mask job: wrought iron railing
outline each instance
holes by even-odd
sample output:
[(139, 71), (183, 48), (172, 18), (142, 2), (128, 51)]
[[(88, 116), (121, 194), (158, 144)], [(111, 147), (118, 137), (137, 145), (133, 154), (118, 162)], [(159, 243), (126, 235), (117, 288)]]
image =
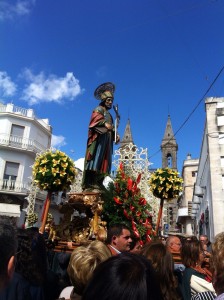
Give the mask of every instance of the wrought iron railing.
[(26, 182), (20, 182), (16, 180), (6, 179), (0, 179), (0, 191), (10, 192), (19, 193), (27, 193), (29, 188), (30, 183)]
[(45, 150), (47, 148), (45, 147), (36, 141), (32, 139), (25, 138), (18, 136), (1, 133), (0, 134), (0, 145), (21, 149), (38, 153)]

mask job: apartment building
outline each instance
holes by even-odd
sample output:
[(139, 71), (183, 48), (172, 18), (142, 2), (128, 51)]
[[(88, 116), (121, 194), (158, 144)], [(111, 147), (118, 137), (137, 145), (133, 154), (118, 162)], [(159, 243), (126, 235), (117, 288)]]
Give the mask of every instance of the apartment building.
[(0, 214), (7, 214), (11, 216), (19, 217), (24, 214), (23, 210), (27, 205), (27, 196), (29, 192), (31, 181), (32, 168), (31, 167), (35, 159), (37, 153), (45, 150), (50, 147), (51, 141), (52, 129), (49, 123), (48, 119), (40, 119), (36, 117), (33, 109), (20, 108), (11, 103), (5, 104), (0, 104)]

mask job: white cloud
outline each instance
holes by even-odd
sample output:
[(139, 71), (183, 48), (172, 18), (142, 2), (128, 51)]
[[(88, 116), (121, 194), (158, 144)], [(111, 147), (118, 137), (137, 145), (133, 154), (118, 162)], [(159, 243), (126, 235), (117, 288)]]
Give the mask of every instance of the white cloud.
[(21, 17), (27, 15), (29, 15), (32, 10), (36, 0), (12, 0), (10, 4), (8, 0), (1, 0), (0, 3), (0, 21), (11, 20), (15, 19), (15, 17)]
[(65, 145), (66, 145), (65, 137), (60, 135), (59, 136), (53, 135), (52, 136), (51, 143), (51, 147), (55, 148), (59, 148)]
[(23, 99), (27, 101), (31, 105), (36, 104), (42, 102), (54, 102), (61, 103), (65, 99), (73, 100), (76, 97), (82, 92), (78, 79), (76, 79), (72, 72), (67, 72), (65, 77), (58, 77), (52, 74), (46, 77), (44, 73), (42, 72), (35, 76), (30, 69), (26, 69), (24, 73), (24, 78), (30, 83), (26, 87), (23, 92)]
[(2, 71), (0, 71), (0, 92), (1, 96), (7, 97), (9, 96), (13, 96), (15, 93), (17, 88), (16, 85), (7, 74), (6, 72)]
[(84, 158), (79, 158), (79, 159), (75, 161), (75, 167), (76, 167), (82, 171), (84, 170)]

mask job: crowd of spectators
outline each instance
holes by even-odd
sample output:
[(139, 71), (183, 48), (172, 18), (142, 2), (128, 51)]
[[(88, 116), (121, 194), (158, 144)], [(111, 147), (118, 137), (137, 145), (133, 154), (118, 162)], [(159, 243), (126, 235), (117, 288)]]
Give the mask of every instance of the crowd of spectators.
[(202, 235), (198, 238), (194, 236), (185, 238), (173, 234), (167, 238), (159, 237), (143, 245), (139, 238), (134, 237), (129, 228), (122, 224), (115, 224), (108, 229), (107, 238), (104, 242), (99, 240), (91, 241), (85, 245), (77, 246), (72, 253), (55, 253), (53, 249), (47, 249), (44, 236), (40, 234), (38, 228), (18, 229), (6, 217), (0, 221), (0, 300), (54, 300), (58, 299), (69, 300), (90, 300), (94, 299), (107, 300), (122, 300), (126, 299), (139, 300), (201, 300), (224, 299), (224, 232), (217, 235), (213, 244), (206, 235)]

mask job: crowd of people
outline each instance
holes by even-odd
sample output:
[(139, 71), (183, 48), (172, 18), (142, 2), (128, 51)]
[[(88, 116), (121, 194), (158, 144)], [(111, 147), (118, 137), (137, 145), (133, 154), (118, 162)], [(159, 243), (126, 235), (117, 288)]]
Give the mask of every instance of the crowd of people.
[[(167, 239), (159, 237), (143, 245), (138, 239), (134, 237), (128, 227), (122, 224), (115, 224), (108, 229), (107, 238), (105, 242), (97, 240), (91, 241), (87, 244), (76, 247), (72, 253), (58, 253), (52, 259), (54, 251), (46, 248), (46, 241), (37, 228), (17, 229), (8, 218), (0, 220), (0, 300), (75, 300), (79, 299), (88, 300), (96, 299), (105, 300), (123, 300), (127, 299), (138, 300), (177, 300), (224, 299), (224, 232), (216, 235), (214, 243), (210, 243), (206, 235), (202, 235), (198, 238), (194, 236), (187, 238), (182, 238), (172, 234)], [(58, 272), (52, 267), (56, 265), (55, 258), (57, 256), (57, 263), (62, 271)]]

